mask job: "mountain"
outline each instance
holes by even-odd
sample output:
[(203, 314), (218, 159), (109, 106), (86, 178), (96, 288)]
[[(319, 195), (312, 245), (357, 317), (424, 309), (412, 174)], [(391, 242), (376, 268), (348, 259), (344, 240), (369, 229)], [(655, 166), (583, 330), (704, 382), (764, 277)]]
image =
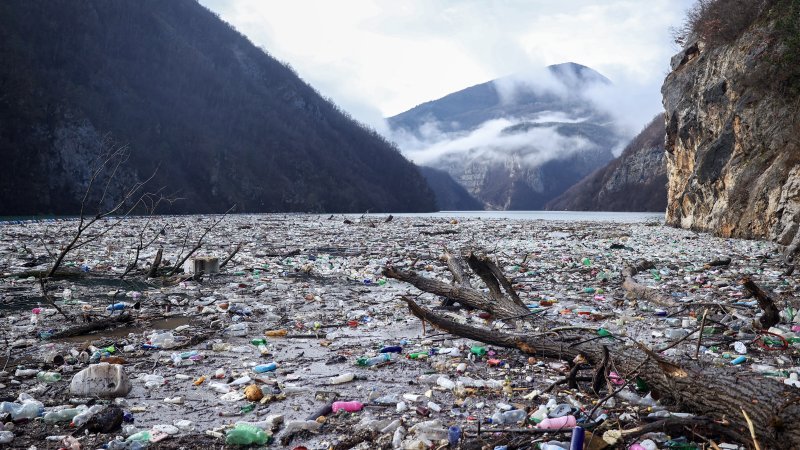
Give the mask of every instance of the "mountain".
[(741, 2), (733, 10), (730, 3), (716, 0), (691, 14), (684, 48), (672, 59), (671, 70), (664, 82), (662, 91), (667, 120), (666, 157), (669, 183), (666, 222), (673, 226), (713, 232), (728, 237), (772, 239), (787, 247), (788, 253), (795, 253), (800, 247), (800, 124), (797, 120), (800, 94), (800, 2), (784, 0), (765, 2)]
[(420, 166), (420, 171), (425, 178), (435, 196), (437, 209), (441, 211), (469, 211), (484, 210), (483, 204), (470, 195), (463, 186), (459, 184), (445, 171), (425, 166)]
[(194, 0), (85, 0), (13, 0), (0, 3), (0, 156), (0, 214), (76, 213), (92, 175), (91, 166), (108, 149), (126, 148), (129, 155), (109, 186), (109, 193), (120, 193), (132, 183), (156, 173), (147, 190), (162, 189), (184, 199), (173, 205), (169, 212), (222, 212), (235, 203), (241, 212), (300, 211), (330, 212), (433, 211), (435, 200), (419, 170), (379, 134), (355, 122), (298, 77), (289, 66), (271, 57)]
[(665, 126), (663, 114), (659, 114), (627, 145), (620, 156), (588, 176), (548, 203), (546, 209), (551, 210), (588, 211), (637, 211), (660, 212), (666, 209), (667, 196), (666, 187), (667, 183), (666, 166), (664, 156)]
[(420, 105), (387, 120), (394, 140), (411, 159), (418, 163), (446, 171), (471, 194), (491, 209), (542, 209), (547, 202), (590, 173), (613, 159), (612, 150), (620, 145), (622, 137), (616, 132), (610, 116), (597, 108), (590, 98), (593, 92), (610, 84), (608, 79), (588, 67), (573, 63), (550, 66), (541, 73), (519, 74), (476, 85)]

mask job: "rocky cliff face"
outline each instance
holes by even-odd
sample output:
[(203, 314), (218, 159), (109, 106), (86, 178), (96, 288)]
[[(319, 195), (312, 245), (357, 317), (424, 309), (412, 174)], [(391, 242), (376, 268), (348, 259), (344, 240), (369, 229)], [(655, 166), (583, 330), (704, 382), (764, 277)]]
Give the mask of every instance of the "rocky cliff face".
[(665, 126), (663, 116), (659, 114), (628, 144), (621, 155), (604, 167), (595, 171), (546, 205), (548, 210), (588, 211), (642, 211), (659, 212), (665, 210), (667, 198), (666, 186), (667, 180), (664, 156)]
[(757, 20), (734, 41), (707, 45), (701, 40), (693, 42), (673, 58), (671, 71), (666, 78), (662, 90), (667, 122), (666, 159), (669, 182), (666, 220), (669, 225), (714, 232), (723, 236), (772, 239), (795, 249), (800, 241), (800, 166), (798, 100), (796, 95), (790, 95), (777, 77), (776, 62), (787, 47), (773, 33), (774, 23), (767, 17)]

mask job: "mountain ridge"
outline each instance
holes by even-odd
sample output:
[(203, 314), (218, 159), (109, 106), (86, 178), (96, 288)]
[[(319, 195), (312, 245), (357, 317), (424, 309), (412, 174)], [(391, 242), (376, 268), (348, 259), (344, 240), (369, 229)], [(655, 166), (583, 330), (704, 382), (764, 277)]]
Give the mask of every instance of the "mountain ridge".
[(0, 70), (0, 85), (5, 87), (0, 105), (0, 153), (8, 163), (0, 172), (0, 200), (4, 214), (75, 213), (88, 176), (85, 170), (109, 146), (127, 145), (131, 152), (126, 176), (111, 187), (118, 192), (130, 178), (144, 179), (158, 167), (152, 188), (164, 187), (186, 199), (174, 204), (169, 212), (222, 212), (235, 203), (242, 212), (296, 211), (300, 212), (433, 211), (434, 198), (419, 170), (379, 134), (356, 123), (297, 76), (288, 65), (275, 60), (206, 8), (191, 0), (126, 2), (118, 0), (80, 2), (33, 0), (29, 2), (4, 2), (0, 7), (2, 21), (0, 55), (6, 63)]

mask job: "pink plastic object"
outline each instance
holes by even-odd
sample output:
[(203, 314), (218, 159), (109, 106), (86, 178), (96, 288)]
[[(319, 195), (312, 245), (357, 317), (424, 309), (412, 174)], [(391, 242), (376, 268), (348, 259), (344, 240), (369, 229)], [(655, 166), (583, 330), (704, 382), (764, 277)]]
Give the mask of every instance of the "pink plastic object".
[(33, 308), (31, 312), (34, 314), (40, 314), (42, 310), (41, 308), (37, 307), (38, 308)]
[(576, 420), (574, 416), (570, 415), (560, 417), (556, 418), (547, 418), (541, 421), (537, 426), (537, 428), (542, 429), (549, 429), (553, 430), (558, 429), (576, 427)]
[(628, 450), (646, 450), (645, 447), (644, 447), (637, 443), (635, 443), (628, 447)]
[(619, 374), (613, 371), (610, 371), (608, 377), (612, 384), (617, 385), (622, 385), (625, 383), (623, 379), (619, 376)]
[(795, 332), (800, 332), (800, 325), (793, 325), (791, 328), (792, 331)]
[(361, 402), (355, 401), (344, 402), (342, 401), (337, 401), (332, 404), (332, 410), (335, 414), (337, 411), (342, 410), (349, 412), (356, 412), (361, 410), (364, 406)]

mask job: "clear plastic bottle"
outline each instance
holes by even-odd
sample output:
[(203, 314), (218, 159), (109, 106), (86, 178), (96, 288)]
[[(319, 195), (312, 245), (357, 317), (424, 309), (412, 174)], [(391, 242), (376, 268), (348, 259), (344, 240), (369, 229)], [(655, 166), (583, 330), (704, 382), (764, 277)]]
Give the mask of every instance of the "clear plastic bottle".
[(518, 423), (524, 420), (527, 416), (526, 410), (517, 409), (513, 409), (515, 410), (506, 411), (502, 413), (503, 423), (507, 424)]
[(79, 414), (89, 408), (85, 405), (81, 405), (75, 408), (68, 408), (57, 411), (52, 411), (45, 414), (43, 420), (47, 423), (70, 422)]
[(390, 360), (391, 358), (390, 353), (383, 353), (375, 357), (369, 358), (363, 357), (357, 359), (357, 365), (362, 366), (368, 367), (376, 365)]
[(12, 420), (27, 419), (32, 419), (40, 416), (43, 412), (43, 403), (30, 399), (32, 400), (24, 400), (20, 403), (10, 402), (0, 402), (0, 411), (11, 414)]
[(105, 407), (102, 405), (95, 405), (87, 409), (74, 416), (71, 422), (71, 426), (75, 427), (79, 427), (87, 423), (90, 418), (102, 410)]

